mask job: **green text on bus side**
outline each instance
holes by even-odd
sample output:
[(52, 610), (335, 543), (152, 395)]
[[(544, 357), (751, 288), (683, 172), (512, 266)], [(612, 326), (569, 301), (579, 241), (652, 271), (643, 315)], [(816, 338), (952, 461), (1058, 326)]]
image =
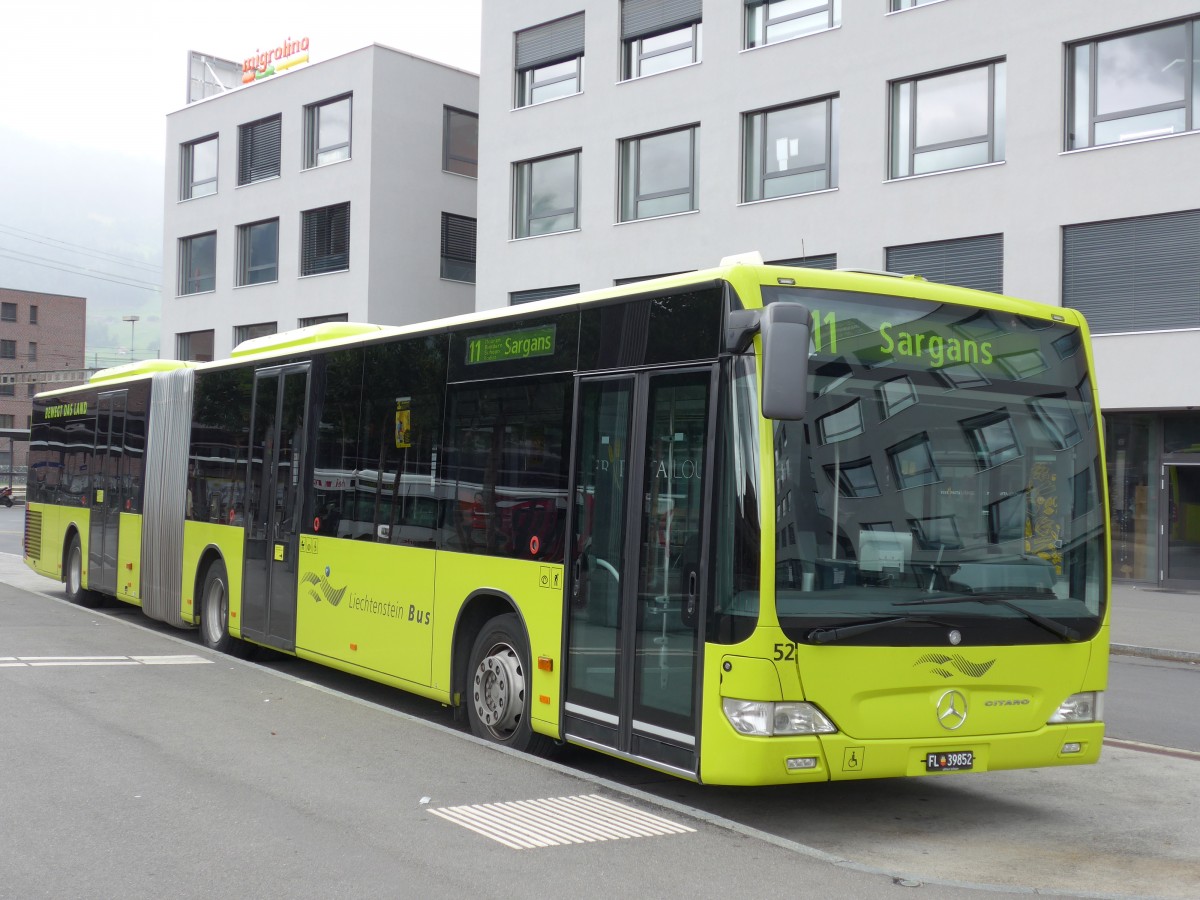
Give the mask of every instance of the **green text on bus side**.
[(44, 414), (45, 418), (49, 419), (86, 414), (88, 410), (88, 405), (87, 401), (79, 401), (75, 402), (56, 405), (47, 407)]
[(556, 326), (552, 324), (544, 326), (470, 338), (468, 342), (467, 364), (492, 363), (532, 357), (548, 356), (554, 354)]

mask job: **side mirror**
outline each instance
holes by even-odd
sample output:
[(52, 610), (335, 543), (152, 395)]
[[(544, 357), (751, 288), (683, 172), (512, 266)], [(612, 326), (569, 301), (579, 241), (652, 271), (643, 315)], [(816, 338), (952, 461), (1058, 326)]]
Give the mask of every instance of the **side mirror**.
[(808, 359), (811, 322), (811, 315), (808, 308), (799, 304), (778, 302), (769, 304), (761, 312), (760, 330), (762, 341), (762, 413), (766, 418), (782, 420), (801, 420), (805, 417), (808, 394)]

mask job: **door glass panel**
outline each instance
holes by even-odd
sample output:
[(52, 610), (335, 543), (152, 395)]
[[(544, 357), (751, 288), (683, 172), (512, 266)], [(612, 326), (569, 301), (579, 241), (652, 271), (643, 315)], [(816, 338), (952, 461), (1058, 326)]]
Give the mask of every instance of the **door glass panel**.
[(1168, 520), (1166, 526), (1167, 542), (1165, 575), (1167, 579), (1200, 582), (1200, 466), (1182, 465), (1167, 465), (1166, 478), (1168, 501)]
[(684, 735), (694, 734), (693, 712), (697, 614), (700, 607), (699, 587), (701, 582), (700, 558), (709, 372), (653, 377), (649, 388), (645, 458), (645, 482), (642, 493), (635, 646), (633, 715), (635, 730), (665, 729)]
[(582, 387), (575, 513), (574, 556), (571, 586), (568, 701), (615, 716), (619, 686), (618, 667), (620, 657), (621, 595), (626, 513), (626, 456), (629, 438), (632, 379), (588, 383)]

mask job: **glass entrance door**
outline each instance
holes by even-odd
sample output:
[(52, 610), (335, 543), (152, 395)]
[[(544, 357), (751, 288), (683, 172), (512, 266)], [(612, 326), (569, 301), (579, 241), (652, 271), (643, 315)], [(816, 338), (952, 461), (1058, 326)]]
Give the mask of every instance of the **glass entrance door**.
[(101, 394), (98, 399), (95, 445), (91, 463), (93, 491), (89, 530), (88, 584), (91, 589), (108, 594), (116, 594), (120, 515), (123, 508), (125, 491), (121, 476), (125, 446), (126, 390)]
[(262, 371), (256, 374), (251, 424), (251, 450), (246, 489), (247, 504), (242, 630), (246, 637), (287, 651), (295, 647), (298, 545), (311, 476), (305, 476), (306, 435), (309, 371), (307, 365)]
[(688, 772), (695, 772), (698, 705), (697, 678), (705, 582), (702, 565), (708, 491), (706, 482), (711, 370), (705, 369), (581, 381), (572, 557), (568, 589), (569, 600), (566, 729), (569, 736)]
[(1163, 524), (1163, 583), (1169, 586), (1193, 588), (1200, 584), (1200, 464), (1164, 464), (1163, 469), (1163, 486), (1166, 496), (1163, 506), (1166, 518)]

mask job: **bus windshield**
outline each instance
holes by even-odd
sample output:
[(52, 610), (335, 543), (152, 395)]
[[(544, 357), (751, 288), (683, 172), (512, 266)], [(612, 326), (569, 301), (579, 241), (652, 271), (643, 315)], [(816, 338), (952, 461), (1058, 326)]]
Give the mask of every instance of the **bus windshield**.
[(1105, 552), (1100, 433), (1080, 330), (1065, 323), (1015, 313), (890, 296), (764, 285), (763, 302), (802, 302), (812, 312), (807, 417), (803, 422), (773, 422), (776, 501), (776, 602), (780, 625), (797, 642), (909, 646), (935, 644), (991, 645), (1070, 642), (1094, 637), (1104, 615)]

